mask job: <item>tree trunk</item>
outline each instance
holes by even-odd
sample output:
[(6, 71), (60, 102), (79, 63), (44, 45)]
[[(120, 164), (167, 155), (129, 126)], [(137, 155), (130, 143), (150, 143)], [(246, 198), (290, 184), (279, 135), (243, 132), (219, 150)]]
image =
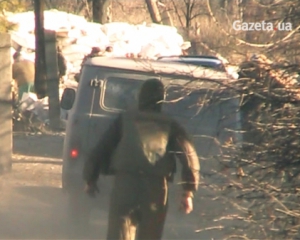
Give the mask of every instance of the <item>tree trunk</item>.
[(161, 18), (162, 24), (172, 26), (174, 26), (174, 23), (171, 15), (169, 10), (167, 6), (167, 2), (168, 1), (164, 0), (159, 1), (163, 4), (161, 14)]
[(49, 110), (48, 114), (50, 122), (50, 126), (52, 130), (56, 130), (60, 129), (60, 108), (59, 91), (59, 87), (58, 64), (57, 57), (56, 36), (56, 32), (47, 30), (45, 33), (46, 46), (45, 44), (46, 54), (47, 74), (47, 90)]
[(158, 1), (154, 0), (145, 0), (149, 12), (153, 23), (161, 24), (162, 22), (162, 21), (158, 7), (156, 2)]
[(1, 111), (0, 119), (1, 123), (0, 134), (1, 138), (0, 153), (0, 174), (10, 171), (12, 166), (12, 104), (12, 76), (11, 53), (11, 35), (4, 33), (0, 33), (0, 66), (1, 64), (0, 73), (0, 81), (1, 85), (0, 98), (0, 113)]
[(35, 25), (35, 78), (34, 83), (35, 87), (35, 91), (39, 99), (46, 97), (47, 90), (46, 75), (46, 63), (45, 48), (44, 25), (44, 0), (34, 0)]
[(174, 26), (173, 20), (168, 10), (164, 9), (166, 10), (163, 10), (161, 14), (162, 18), (162, 23), (165, 25)]
[(192, 10), (191, 1), (187, 1), (186, 4), (186, 26), (185, 26), (188, 32), (190, 30), (191, 24)]
[(109, 8), (111, 4), (111, 0), (92, 0), (93, 16), (93, 22), (104, 24), (111, 21), (110, 10)]

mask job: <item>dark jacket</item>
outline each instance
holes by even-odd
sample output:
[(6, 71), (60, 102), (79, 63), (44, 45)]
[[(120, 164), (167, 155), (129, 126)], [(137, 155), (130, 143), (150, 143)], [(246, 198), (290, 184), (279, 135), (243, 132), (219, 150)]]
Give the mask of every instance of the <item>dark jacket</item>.
[(104, 174), (124, 172), (135, 174), (146, 174), (156, 176), (163, 176), (171, 180), (176, 168), (176, 157), (180, 160), (182, 167), (182, 180), (184, 190), (194, 191), (198, 188), (200, 164), (194, 147), (185, 130), (175, 121), (169, 117), (161, 113), (134, 111), (130, 111), (119, 115), (98, 143), (87, 160), (84, 169), (84, 178), (86, 182), (91, 183), (96, 182), (100, 173)]
[(13, 63), (12, 68), (12, 76), (15, 81), (16, 81), (18, 86), (22, 86), (22, 85), (30, 83), (34, 83), (35, 71), (35, 63), (29, 60), (17, 60)]
[(67, 71), (67, 62), (65, 58), (62, 53), (63, 52), (58, 51), (57, 54), (57, 59), (58, 69), (59, 77), (62, 77), (66, 75)]

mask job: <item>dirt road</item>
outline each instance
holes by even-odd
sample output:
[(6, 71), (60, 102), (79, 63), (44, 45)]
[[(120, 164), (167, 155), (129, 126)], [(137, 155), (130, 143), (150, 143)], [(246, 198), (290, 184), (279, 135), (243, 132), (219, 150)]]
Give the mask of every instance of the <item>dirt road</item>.
[[(52, 136), (30, 136), (18, 135), (14, 136), (14, 160), (12, 172), (0, 177), (0, 239), (75, 239), (79, 238), (84, 239), (105, 239), (107, 219), (107, 200), (99, 211), (94, 211), (91, 217), (91, 227), (89, 232), (85, 233), (81, 236), (74, 236), (71, 226), (68, 226), (66, 219), (66, 209), (67, 199), (61, 188), (61, 159), (63, 139), (63, 134)], [(189, 215), (184, 215), (177, 210), (176, 189), (174, 188), (170, 194), (170, 209), (168, 216), (164, 233), (164, 239), (218, 239), (222, 238), (219, 231), (212, 231), (197, 233), (194, 231), (206, 225), (207, 218), (204, 216), (208, 209), (211, 199), (198, 199), (193, 213)], [(216, 211), (216, 209), (212, 209), (209, 211)]]

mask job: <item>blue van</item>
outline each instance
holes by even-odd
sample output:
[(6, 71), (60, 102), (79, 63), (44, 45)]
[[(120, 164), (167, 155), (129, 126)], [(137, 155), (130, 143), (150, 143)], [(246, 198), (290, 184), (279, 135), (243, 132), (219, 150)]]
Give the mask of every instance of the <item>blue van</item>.
[[(139, 89), (144, 80), (151, 78), (161, 79), (166, 88), (166, 97), (163, 107), (164, 111), (173, 116), (186, 127), (189, 133), (193, 135), (201, 163), (201, 175), (205, 177), (213, 170), (217, 170), (217, 161), (207, 160), (212, 156), (221, 154), (220, 145), (228, 140), (237, 142), (241, 141), (241, 135), (235, 130), (240, 129), (240, 115), (237, 110), (239, 106), (239, 98), (224, 86), (231, 81), (230, 77), (224, 72), (191, 64), (172, 61), (148, 60), (125, 58), (101, 57), (94, 57), (85, 62), (77, 89), (67, 88), (64, 92), (61, 103), (62, 108), (69, 111), (63, 154), (62, 185), (69, 197), (70, 215), (72, 219), (83, 223), (87, 221), (91, 209), (101, 202), (99, 199), (110, 190), (111, 177), (101, 176), (99, 180), (100, 194), (96, 199), (89, 199), (83, 192), (83, 184), (82, 172), (84, 163), (91, 149), (95, 146), (96, 142), (116, 116), (121, 112), (136, 106)], [(214, 181), (213, 178), (206, 181)]]

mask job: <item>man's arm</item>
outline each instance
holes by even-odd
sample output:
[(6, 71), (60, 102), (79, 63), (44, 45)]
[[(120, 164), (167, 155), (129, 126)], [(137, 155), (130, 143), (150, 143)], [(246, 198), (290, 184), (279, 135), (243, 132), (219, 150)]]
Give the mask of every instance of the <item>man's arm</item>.
[(96, 145), (92, 150), (88, 158), (85, 163), (83, 171), (83, 177), (87, 184), (95, 184), (101, 172), (108, 173), (110, 164), (111, 157), (119, 142), (121, 138), (122, 126), (121, 115), (119, 115), (110, 126), (108, 130), (104, 134)]
[(182, 166), (181, 179), (182, 177), (182, 185), (183, 189), (187, 194), (191, 194), (198, 189), (199, 181), (200, 169), (200, 165), (196, 150), (189, 136), (183, 127), (176, 122), (173, 123), (171, 137), (172, 149), (177, 157), (180, 161)]
[(198, 157), (195, 149), (190, 138), (182, 126), (175, 122), (172, 127), (172, 131), (170, 140), (171, 144), (171, 148), (174, 150), (175, 154), (180, 161), (182, 166), (182, 173), (181, 173), (183, 192), (181, 198), (181, 203), (180, 208), (188, 215), (193, 209), (193, 193), (198, 189), (199, 181), (199, 177), (200, 165)]

